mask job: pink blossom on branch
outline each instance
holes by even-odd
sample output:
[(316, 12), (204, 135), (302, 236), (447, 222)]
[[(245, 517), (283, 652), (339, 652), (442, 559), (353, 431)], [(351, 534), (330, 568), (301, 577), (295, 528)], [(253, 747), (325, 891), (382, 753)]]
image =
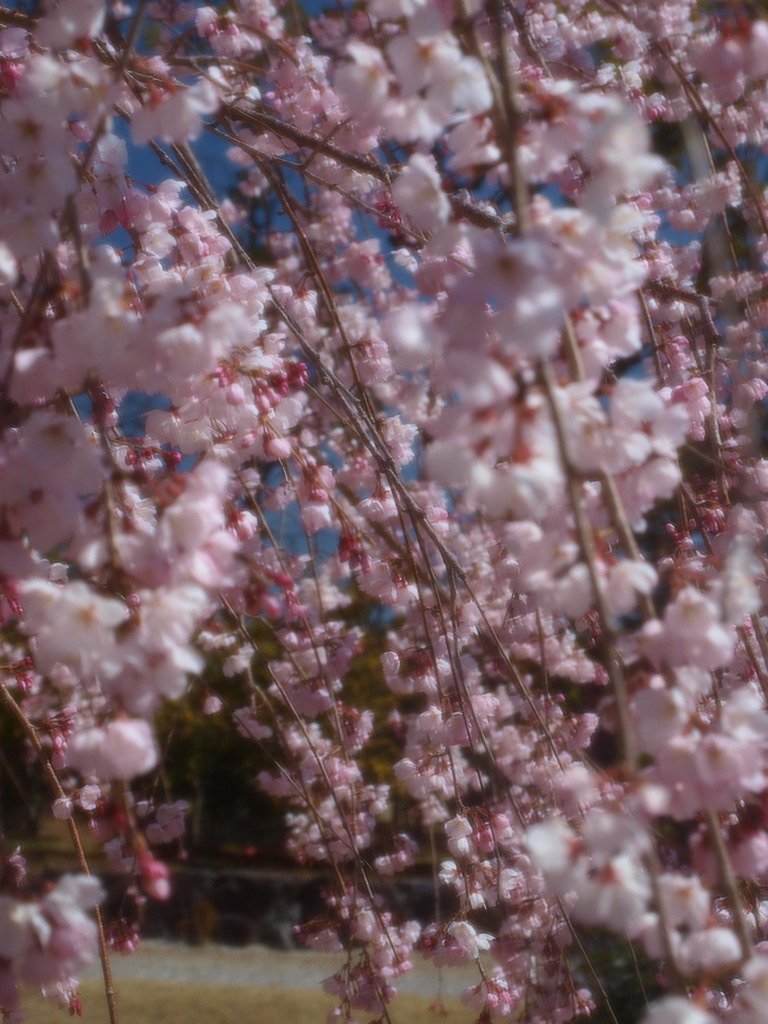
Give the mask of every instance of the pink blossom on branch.
[[(762, 1020), (768, 662), (765, 562), (768, 476), (760, 451), (766, 370), (764, 169), (754, 155), (768, 128), (766, 23), (755, 9), (719, 10), (695, 1), (633, 4), (381, 1), (333, 6), (300, 22), (270, 0), (132, 6), (61, 0), (30, 14), (0, 7), (0, 626), (3, 708), (17, 717), (50, 785), (53, 814), (75, 828), (84, 813), (113, 864), (152, 897), (167, 898), (171, 877), (150, 846), (181, 838), (183, 805), (129, 796), (162, 757), (153, 719), (163, 700), (199, 699), (207, 714), (223, 708), (213, 669), (249, 688), (231, 722), (244, 741), (267, 744), (276, 761), (258, 783), (287, 806), (288, 848), (301, 864), (327, 864), (334, 879), (322, 917), (302, 927), (308, 943), (349, 954), (326, 987), (339, 999), (332, 1020), (384, 1013), (418, 950), (443, 966), (477, 968), (463, 998), (483, 1022), (507, 1017), (538, 1024), (587, 1016), (612, 986), (591, 981), (581, 951), (607, 930), (651, 960), (657, 1001), (610, 1009), (616, 1019), (675, 1024)], [(0, 863), (0, 1005), (17, 1014), (16, 980), (38, 981), (75, 1010), (71, 975), (95, 954), (94, 885), (63, 879), (43, 895), (21, 892), (15, 854)], [(440, 920), (406, 921), (389, 906), (377, 879), (426, 860), (455, 903)], [(127, 421), (133, 393), (162, 396), (138, 424)]]

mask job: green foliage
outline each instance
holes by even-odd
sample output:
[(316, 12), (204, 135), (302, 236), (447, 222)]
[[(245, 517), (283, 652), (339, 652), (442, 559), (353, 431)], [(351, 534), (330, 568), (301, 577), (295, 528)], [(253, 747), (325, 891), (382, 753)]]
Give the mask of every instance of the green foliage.
[(3, 713), (0, 717), (0, 836), (9, 844), (22, 837), (30, 838), (36, 835), (42, 817), (50, 805), (50, 799), (40, 774), (36, 760), (30, 753), (24, 734), (15, 719)]
[[(212, 853), (228, 847), (255, 847), (260, 852), (281, 850), (283, 832), (281, 811), (259, 789), (255, 781), (258, 773), (273, 766), (270, 750), (237, 733), (231, 713), (249, 703), (247, 689), (242, 679), (229, 679), (222, 673), (220, 660), (211, 660), (202, 679), (195, 682), (184, 699), (166, 705), (158, 716), (157, 725), (161, 745), (164, 750), (164, 780), (170, 800), (186, 799), (191, 807), (189, 842), (193, 851)], [(204, 701), (211, 690), (224, 701), (224, 707), (216, 714), (205, 714)]]
[[(582, 951), (574, 955), (577, 976), (592, 993), (597, 1007), (589, 1019), (592, 1024), (633, 1024), (642, 1016), (648, 1003), (661, 995), (663, 990), (657, 975), (658, 965), (649, 959), (638, 945), (631, 945), (605, 929), (592, 929), (579, 932), (577, 947)], [(595, 975), (600, 979), (601, 993), (595, 981)]]
[[(190, 845), (193, 852), (209, 853), (228, 847), (250, 847), (271, 859), (280, 858), (284, 839), (283, 815), (286, 807), (262, 793), (255, 779), (262, 770), (272, 771), (283, 760), (277, 739), (257, 743), (237, 733), (231, 713), (250, 704), (253, 694), (245, 677), (228, 678), (223, 674), (221, 657), (212, 656), (201, 679), (195, 682), (181, 701), (166, 704), (158, 717), (157, 726), (164, 757), (164, 780), (170, 800), (186, 799), (191, 805)], [(402, 755), (389, 720), (393, 710), (406, 711), (410, 699), (394, 696), (384, 682), (380, 658), (387, 645), (384, 624), (375, 620), (375, 612), (369, 600), (357, 592), (343, 616), (350, 627), (364, 626), (362, 643), (344, 679), (340, 700), (348, 707), (373, 710), (375, 724), (371, 738), (357, 757), (366, 779), (375, 783), (391, 782), (391, 765)], [(256, 690), (269, 689), (266, 661), (280, 656), (278, 641), (265, 622), (253, 619), (248, 625), (255, 652), (251, 667)], [(410, 803), (396, 791), (394, 831), (403, 827)], [(212, 716), (204, 714), (205, 697), (212, 692), (224, 702), (224, 708)]]

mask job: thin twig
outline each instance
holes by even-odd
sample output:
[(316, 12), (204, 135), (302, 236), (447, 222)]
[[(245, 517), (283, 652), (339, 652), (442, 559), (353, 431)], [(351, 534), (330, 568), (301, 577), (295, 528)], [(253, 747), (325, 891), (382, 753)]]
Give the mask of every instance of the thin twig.
[[(46, 779), (57, 799), (66, 799), (67, 795), (63, 788), (34, 727), (12, 695), (4, 683), (0, 683), (0, 697), (19, 723), (35, 752)], [(110, 1024), (119, 1024), (119, 1019), (110, 962), (109, 949), (101, 913), (98, 906), (95, 911), (99, 950)], [(67, 820), (67, 826), (78, 864), (83, 874), (88, 876), (92, 875), (75, 819), (71, 815)]]

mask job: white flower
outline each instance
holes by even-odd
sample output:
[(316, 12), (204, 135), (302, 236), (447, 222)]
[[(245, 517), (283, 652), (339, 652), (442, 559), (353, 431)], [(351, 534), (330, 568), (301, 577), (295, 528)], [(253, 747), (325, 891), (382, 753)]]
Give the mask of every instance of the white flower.
[(741, 743), (764, 742), (768, 736), (768, 717), (761, 697), (749, 685), (735, 689), (730, 693), (722, 711), (722, 726), (723, 732)]
[(388, 96), (390, 76), (383, 54), (378, 49), (358, 41), (351, 41), (347, 48), (348, 55), (352, 58), (351, 62), (338, 69), (335, 78), (335, 87), (343, 98), (350, 114), (359, 119), (365, 124), (374, 124), (377, 120), (382, 107)]
[(115, 628), (127, 619), (128, 613), (122, 602), (101, 596), (80, 580), (61, 586), (39, 579), (30, 579), (20, 584), (24, 608), (24, 629), (35, 637), (35, 658), (39, 671), (48, 674), (56, 663), (63, 663), (86, 674), (97, 671), (103, 676), (114, 673)]
[(371, 15), (380, 19), (396, 21), (404, 16), (411, 17), (420, 8), (426, 5), (426, 0), (369, 0), (368, 10)]
[(35, 942), (44, 944), (50, 934), (50, 926), (41, 913), (38, 905), (34, 903), (22, 903), (10, 897), (2, 896), (0, 900), (0, 957), (5, 960), (14, 961), (25, 955)]
[(747, 537), (737, 536), (732, 542), (726, 559), (724, 571), (721, 576), (721, 585), (719, 595), (724, 622), (731, 625), (738, 625), (746, 615), (759, 610), (761, 604), (760, 597), (755, 581), (756, 574), (761, 563), (755, 552), (753, 543)]
[(636, 693), (632, 699), (631, 708), (636, 727), (637, 738), (641, 749), (649, 753), (654, 753), (665, 743), (679, 732), (690, 717), (693, 709), (691, 700), (678, 688), (668, 689), (663, 683), (659, 685), (652, 685)]
[(448, 837), (448, 845), (451, 852), (456, 856), (465, 856), (470, 854), (472, 849), (472, 844), (470, 840), (473, 830), (471, 825), (465, 817), (461, 816), (457, 816), (446, 823), (445, 830)]
[(716, 1024), (716, 1020), (712, 1015), (696, 1006), (681, 996), (671, 996), (660, 1000), (652, 1004), (641, 1019), (641, 1024)]
[(664, 907), (668, 925), (673, 928), (684, 927), (688, 929), (701, 928), (705, 926), (710, 914), (711, 904), (711, 897), (697, 876), (686, 876), (674, 874), (662, 874), (659, 878), (659, 888)]
[(67, 797), (62, 797), (54, 801), (52, 808), (53, 815), (56, 819), (65, 820), (71, 818), (73, 809), (73, 801)]
[(132, 136), (136, 145), (143, 145), (156, 138), (169, 143), (181, 143), (198, 137), (202, 129), (202, 115), (213, 113), (218, 107), (219, 99), (214, 86), (205, 79), (190, 86), (176, 86), (158, 101), (146, 103), (136, 111), (131, 121)]
[(36, 27), (35, 33), (36, 41), (44, 46), (56, 49), (63, 49), (82, 39), (98, 35), (102, 28), (105, 12), (104, 0), (61, 0), (55, 5), (47, 3), (48, 11)]
[(79, 730), (72, 737), (66, 752), (67, 764), (85, 775), (94, 775), (107, 781), (116, 780), (127, 780), (152, 770), (158, 762), (158, 753), (151, 727), (142, 719), (117, 719), (100, 728), (96, 726)]
[(743, 956), (738, 938), (730, 928), (720, 927), (712, 927), (694, 933), (686, 938), (682, 944), (680, 952), (680, 959), (685, 969), (691, 973), (702, 971), (710, 972), (738, 962)]
[(407, 214), (414, 226), (421, 231), (434, 232), (447, 222), (450, 211), (450, 204), (447, 196), (442, 187), (442, 183), (434, 158), (427, 154), (414, 153), (394, 183), (392, 190), (393, 196), (401, 210)]
[(611, 612), (616, 615), (625, 615), (629, 613), (635, 608), (639, 594), (649, 595), (657, 583), (657, 574), (653, 566), (646, 562), (636, 561), (627, 559), (619, 562), (609, 570), (606, 591), (606, 596)]
[(447, 931), (466, 954), (473, 959), (477, 959), (481, 951), (490, 949), (493, 939), (492, 935), (485, 933), (479, 933), (468, 921), (455, 921), (449, 925)]
[(613, 858), (596, 876), (583, 881), (578, 891), (578, 903), (574, 910), (574, 916), (588, 924), (603, 924), (632, 938), (637, 935), (651, 895), (651, 888), (647, 873), (640, 863), (632, 857), (623, 854)]
[(527, 847), (537, 867), (557, 889), (567, 890), (574, 873), (574, 867), (581, 849), (581, 844), (578, 838), (568, 825), (561, 819), (552, 819), (530, 827), (526, 834)]
[[(736, 1012), (732, 1018), (733, 1024), (763, 1024), (768, 1018), (768, 958), (761, 956), (754, 958), (746, 964), (742, 970), (742, 977), (745, 984), (740, 990), (734, 1008)], [(709, 1024), (708, 1020), (701, 1024)], [(648, 1024), (658, 1024), (654, 1021)], [(692, 1024), (700, 1024), (696, 1021)]]

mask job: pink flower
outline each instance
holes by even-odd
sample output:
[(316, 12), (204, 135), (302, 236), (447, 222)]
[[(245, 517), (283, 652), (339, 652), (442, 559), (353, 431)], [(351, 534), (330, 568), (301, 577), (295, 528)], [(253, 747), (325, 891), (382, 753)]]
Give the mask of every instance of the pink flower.
[(445, 830), (448, 837), (448, 844), (449, 848), (454, 855), (458, 857), (471, 854), (472, 849), (472, 844), (469, 839), (473, 831), (472, 826), (466, 818), (461, 816), (457, 816), (446, 823)]
[(64, 663), (87, 676), (98, 670), (105, 676), (113, 675), (118, 663), (114, 658), (115, 629), (128, 618), (128, 611), (122, 602), (101, 595), (80, 580), (60, 586), (40, 579), (31, 579), (21, 583), (20, 588), (25, 610), (24, 627), (35, 638), (35, 658), (40, 672), (49, 673), (56, 663)]
[(52, 807), (52, 812), (55, 818), (62, 820), (66, 820), (71, 818), (73, 810), (73, 802), (70, 798), (65, 797), (56, 799)]
[(733, 1019), (736, 1024), (763, 1024), (768, 1013), (768, 959), (764, 956), (755, 956), (743, 967), (741, 975), (744, 983), (739, 990), (735, 1003)]
[(715, 1017), (683, 997), (679, 996), (669, 996), (652, 1003), (641, 1019), (641, 1024), (717, 1024)]
[(436, 231), (446, 223), (450, 212), (450, 205), (447, 196), (443, 190), (440, 176), (433, 157), (415, 152), (398, 176), (392, 188), (393, 197), (403, 212), (407, 215), (417, 230), (432, 232)]
[(163, 901), (168, 899), (171, 891), (169, 867), (157, 860), (145, 850), (139, 857), (139, 865), (141, 873), (142, 885), (149, 896), (153, 899)]
[(721, 622), (719, 610), (710, 598), (691, 587), (685, 587), (666, 608), (661, 629), (654, 621), (645, 627), (642, 642), (650, 656), (673, 666), (686, 664), (708, 669), (715, 669), (727, 664), (733, 653), (735, 638), (732, 630)]
[(179, 85), (171, 82), (167, 91), (145, 103), (134, 114), (130, 122), (132, 136), (137, 145), (145, 144), (154, 137), (166, 142), (182, 142), (196, 138), (202, 130), (202, 116), (213, 113), (219, 105), (219, 98), (213, 85), (208, 80), (202, 80), (192, 85)]
[(104, 0), (61, 0), (56, 6), (50, 5), (47, 12), (36, 28), (36, 40), (44, 46), (59, 49), (66, 48), (82, 40), (98, 35), (101, 30), (105, 15), (105, 7)]
[(351, 59), (350, 63), (341, 66), (336, 74), (335, 84), (349, 111), (363, 126), (376, 124), (389, 90), (390, 73), (381, 51), (363, 42), (354, 40), (348, 44), (347, 52)]
[(649, 595), (657, 583), (657, 573), (653, 566), (648, 563), (629, 560), (622, 560), (609, 569), (606, 590), (606, 596), (611, 611), (616, 615), (625, 615), (635, 609), (640, 594)]
[(682, 941), (680, 949), (680, 959), (686, 970), (691, 972), (702, 971), (708, 972), (721, 970), (727, 966), (737, 964), (742, 958), (742, 952), (738, 937), (730, 927), (709, 927), (689, 935)]
[(40, 901), (22, 902), (6, 897), (0, 897), (0, 954), (27, 984), (42, 985), (65, 980), (95, 959), (98, 950), (96, 924), (87, 913), (99, 903), (104, 895), (100, 882), (91, 877), (64, 874)]
[(73, 734), (66, 751), (67, 764), (84, 775), (92, 775), (105, 780), (127, 780), (151, 771), (158, 764), (158, 753), (151, 727), (142, 719), (115, 719), (103, 727), (97, 726), (81, 729)]

